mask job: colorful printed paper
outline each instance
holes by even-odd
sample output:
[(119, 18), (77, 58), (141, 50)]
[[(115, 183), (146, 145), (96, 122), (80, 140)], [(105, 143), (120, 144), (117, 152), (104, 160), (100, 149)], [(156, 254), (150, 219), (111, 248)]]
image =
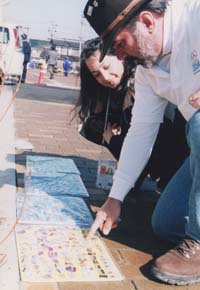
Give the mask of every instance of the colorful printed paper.
[(54, 176), (59, 175), (65, 173), (77, 174), (80, 175), (80, 172), (72, 159), (58, 157), (46, 156), (26, 155), (26, 167), (28, 172), (31, 168), (32, 175), (41, 176)]
[(96, 236), (91, 240), (87, 240), (85, 239), (82, 231), (78, 229), (70, 229), (66, 226), (44, 226), (18, 225), (16, 229), (16, 234), (20, 269), (22, 281), (33, 282), (46, 282), (89, 281), (118, 281), (123, 279), (102, 241)]
[(108, 160), (99, 160), (98, 163), (98, 169), (97, 174), (96, 185), (98, 188), (102, 188), (108, 190), (110, 190), (112, 186), (113, 180), (113, 176), (115, 171), (116, 165), (116, 161)]
[(29, 178), (28, 173), (25, 173), (25, 178), (24, 182), (25, 186), (25, 190), (26, 192), (30, 192), (33, 194), (40, 194), (41, 192), (45, 192), (50, 195), (65, 195), (81, 197), (87, 197), (89, 196), (80, 176), (75, 174), (65, 174), (57, 176), (30, 176)]
[(88, 208), (83, 199), (78, 197), (56, 196), (50, 196), (46, 194), (40, 196), (34, 195), (27, 195), (19, 194), (17, 197), (17, 216), (19, 216), (22, 207), (24, 203), (23, 211), (19, 221), (20, 223), (45, 224), (65, 224), (71, 227), (89, 228), (92, 224), (93, 221), (92, 216)]

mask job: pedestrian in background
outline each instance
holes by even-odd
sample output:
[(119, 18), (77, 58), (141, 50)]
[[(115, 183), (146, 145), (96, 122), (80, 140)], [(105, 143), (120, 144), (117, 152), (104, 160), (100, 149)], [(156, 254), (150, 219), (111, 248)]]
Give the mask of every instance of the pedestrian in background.
[(23, 65), (23, 70), (21, 82), (24, 83), (25, 83), (27, 72), (27, 65), (30, 60), (31, 54), (31, 47), (26, 34), (22, 34), (21, 39), (22, 37), (22, 47), (24, 56)]
[(63, 66), (64, 76), (68, 76), (68, 74), (71, 70), (72, 68), (71, 63), (68, 58), (69, 57), (65, 57), (63, 62)]
[(46, 61), (48, 65), (48, 69), (50, 73), (50, 79), (53, 79), (54, 77), (54, 71), (55, 67), (57, 64), (58, 54), (56, 50), (56, 46), (54, 45), (52, 45), (51, 49), (48, 53), (47, 56)]

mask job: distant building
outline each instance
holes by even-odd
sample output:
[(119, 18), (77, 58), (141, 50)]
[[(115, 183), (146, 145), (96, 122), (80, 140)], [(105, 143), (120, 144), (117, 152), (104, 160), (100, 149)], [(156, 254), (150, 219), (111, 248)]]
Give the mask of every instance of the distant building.
[[(79, 40), (75, 40), (69, 39), (62, 40), (58, 39), (54, 39), (53, 41), (56, 46), (56, 49), (58, 53), (58, 65), (62, 67), (61, 63), (67, 55), (72, 64), (72, 67), (74, 71), (79, 71), (80, 63), (79, 65), (80, 59), (80, 57), (81, 45)], [(50, 41), (33, 39), (30, 39), (30, 41), (32, 49), (32, 53), (33, 57), (38, 58), (45, 58), (47, 52), (50, 48), (51, 46)]]

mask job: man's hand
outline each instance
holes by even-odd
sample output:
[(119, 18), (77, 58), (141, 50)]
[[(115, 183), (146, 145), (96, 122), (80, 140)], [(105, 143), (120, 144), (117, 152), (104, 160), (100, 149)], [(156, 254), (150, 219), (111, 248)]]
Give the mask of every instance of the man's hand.
[(111, 229), (115, 228), (117, 226), (119, 217), (120, 215), (121, 207), (121, 203), (119, 200), (109, 197), (97, 213), (96, 218), (93, 224), (90, 229), (88, 236), (88, 238), (91, 238), (99, 228), (103, 233), (103, 234), (108, 235)]

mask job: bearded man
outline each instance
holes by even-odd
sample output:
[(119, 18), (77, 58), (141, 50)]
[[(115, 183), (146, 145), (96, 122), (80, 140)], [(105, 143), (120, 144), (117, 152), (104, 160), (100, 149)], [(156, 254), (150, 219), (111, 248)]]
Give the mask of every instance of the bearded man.
[(123, 146), (118, 168), (115, 174), (112, 188), (108, 198), (99, 211), (89, 233), (89, 238), (99, 227), (106, 235), (117, 222), (120, 214), (121, 203), (128, 192), (133, 186), (148, 160), (159, 129), (168, 101), (176, 105), (186, 120), (186, 135), (190, 150), (190, 155), (167, 186), (157, 204), (152, 219), (152, 226), (155, 234), (160, 238), (176, 242), (177, 246), (154, 261), (151, 271), (155, 277), (170, 284), (187, 285), (200, 281), (200, 111), (192, 107), (188, 102), (188, 97), (199, 89), (200, 85), (200, 33), (197, 31), (200, 19), (200, 0), (194, 0), (95, 0), (88, 0), (84, 10), (84, 15), (94, 29), (102, 38), (102, 51), (100, 61), (104, 57), (108, 49), (113, 47), (119, 59), (124, 59), (128, 56), (132, 56), (138, 65), (135, 78), (135, 103), (133, 108), (131, 125)]

